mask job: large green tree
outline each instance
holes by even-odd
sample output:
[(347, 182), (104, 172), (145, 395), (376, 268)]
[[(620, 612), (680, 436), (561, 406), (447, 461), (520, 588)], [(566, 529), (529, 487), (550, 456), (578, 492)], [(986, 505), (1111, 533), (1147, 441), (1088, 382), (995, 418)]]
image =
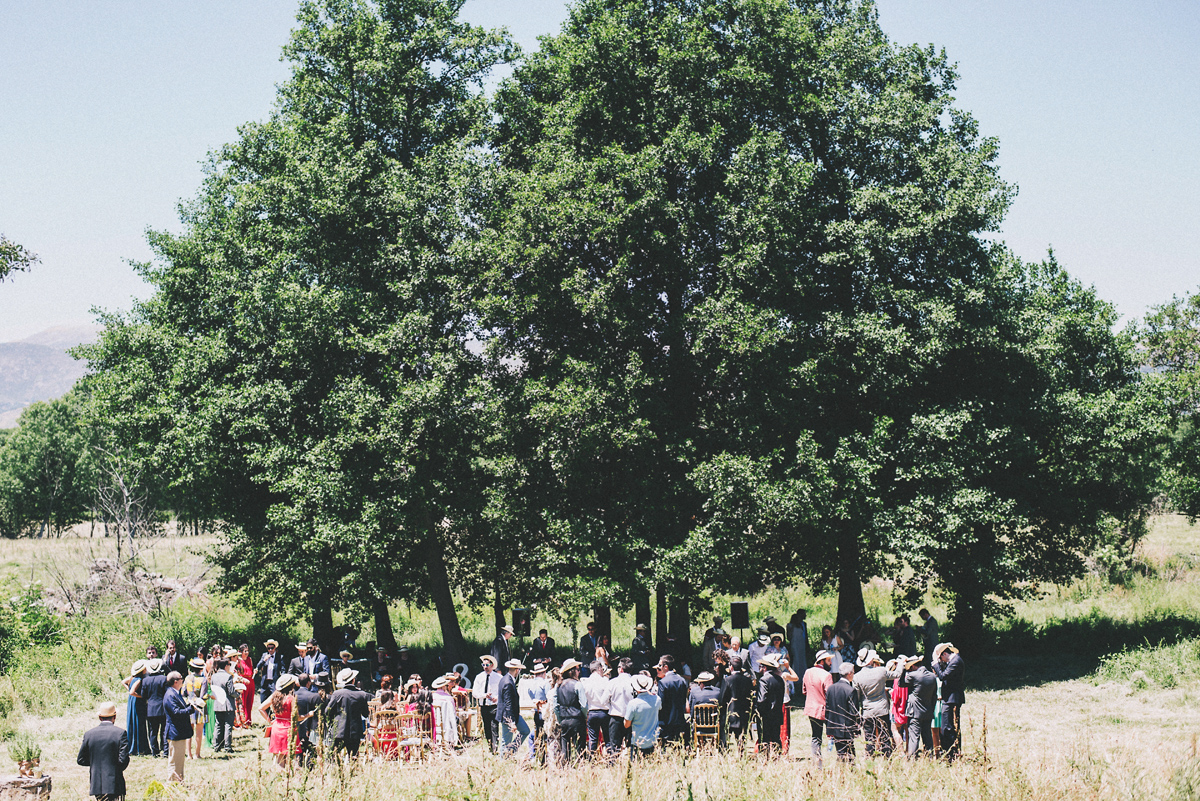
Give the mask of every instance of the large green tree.
[(880, 30), (871, 3), (726, 0), (641, 2), (597, 1), (576, 4), (560, 36), (550, 37), (499, 92), (501, 191), (490, 249), (492, 351), (520, 379), (527, 418), (537, 430), (534, 471), (552, 488), (541, 518), (547, 585), (565, 592), (617, 593), (664, 582), (673, 597), (694, 598), (706, 589), (705, 564), (687, 566), (722, 464), (735, 457), (795, 466), (823, 490), (791, 492), (793, 526), (775, 545), (731, 537), (706, 570), (746, 579), (724, 589), (753, 590), (768, 581), (802, 578), (839, 587), (844, 615), (862, 612), (861, 580), (879, 570), (884, 536), (871, 522), (877, 509), (878, 441), (893, 420), (911, 415), (914, 365), (930, 346), (929, 317), (953, 308), (962, 293), (992, 272), (990, 249), (980, 234), (996, 227), (1011, 195), (995, 171), (996, 143), (980, 137), (972, 119), (952, 106), (954, 71), (941, 53), (891, 44)]
[(448, 648), (462, 650), (445, 554), (474, 530), (482, 495), (473, 485), (473, 388), (479, 359), (467, 347), (472, 328), (455, 248), (472, 224), (467, 198), (477, 183), (476, 154), (489, 113), (480, 88), (488, 70), (510, 52), (505, 36), (457, 21), (457, 0), (323, 0), (303, 3), (286, 54), (293, 68), (269, 120), (242, 126), (239, 139), (214, 154), (200, 195), (184, 208), (182, 234), (152, 234), (157, 261), (142, 268), (156, 293), (125, 318), (111, 318), (98, 346), (86, 352), (96, 373), (93, 391), (130, 439), (154, 444), (150, 458), (171, 476), (176, 494), (203, 493), (229, 532), (219, 560), (226, 584), (265, 609), (310, 613), (317, 637), (328, 643), (335, 606), (355, 615), (386, 612), (387, 602), (399, 597), (436, 602)]

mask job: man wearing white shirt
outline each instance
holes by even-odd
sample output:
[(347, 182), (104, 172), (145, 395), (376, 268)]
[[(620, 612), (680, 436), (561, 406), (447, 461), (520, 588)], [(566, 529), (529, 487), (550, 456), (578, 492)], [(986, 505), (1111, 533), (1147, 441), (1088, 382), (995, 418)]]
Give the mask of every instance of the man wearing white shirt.
[(209, 682), (209, 690), (213, 698), (214, 722), (213, 752), (233, 753), (232, 742), (235, 714), (236, 691), (233, 677), (229, 671), (229, 660), (222, 658), (214, 660), (214, 672)]
[(617, 675), (609, 682), (609, 723), (607, 737), (610, 754), (618, 754), (628, 741), (630, 732), (625, 725), (625, 719), (628, 704), (636, 695), (633, 685), (632, 660), (627, 657), (619, 659)]
[(608, 737), (609, 712), (611, 697), (611, 685), (604, 662), (595, 659), (590, 666), (591, 674), (580, 682), (580, 686), (584, 689), (587, 700), (587, 748), (590, 755), (594, 758), (600, 744), (601, 731), (604, 737)]
[(496, 661), (490, 654), (479, 657), (483, 666), (483, 671), (477, 675), (473, 683), (472, 694), (480, 709), (484, 733), (492, 753), (496, 753), (498, 732), (496, 720), (496, 709), (500, 680), (499, 675), (495, 673)]
[(532, 674), (521, 679), (518, 688), (521, 695), (534, 709), (534, 722), (535, 726), (534, 737), (535, 742), (540, 740), (544, 724), (543, 711), (549, 697), (549, 684), (546, 678), (546, 668), (544, 663), (539, 663), (534, 666)]

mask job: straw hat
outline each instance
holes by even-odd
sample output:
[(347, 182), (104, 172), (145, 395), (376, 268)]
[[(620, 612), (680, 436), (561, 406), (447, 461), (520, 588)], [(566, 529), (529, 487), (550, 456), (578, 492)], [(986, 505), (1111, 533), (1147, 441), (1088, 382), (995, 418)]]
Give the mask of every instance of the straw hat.
[(146, 666), (148, 674), (157, 674), (161, 670), (163, 662), (161, 658), (155, 658), (148, 661)]
[(307, 650), (309, 646), (307, 642), (301, 641), (295, 645), (296, 650)]
[(440, 676), (434, 680), (431, 685), (431, 688), (435, 690), (439, 690), (444, 688), (448, 682), (448, 679), (444, 676)]
[(905, 670), (910, 669), (922, 662), (923, 658), (921, 655), (917, 654), (909, 657), (905, 661)]
[(932, 657), (934, 661), (938, 661), (943, 653), (947, 651), (951, 653), (959, 653), (959, 650), (949, 642), (940, 643), (935, 646)]
[(633, 677), (632, 686), (636, 692), (641, 693), (650, 691), (652, 687), (652, 681), (650, 677), (639, 674)]
[(774, 654), (769, 654), (759, 659), (759, 664), (760, 668), (765, 667), (772, 669), (777, 669), (779, 665), (778, 657)]
[(714, 680), (716, 678), (711, 672), (705, 671), (699, 674), (694, 680), (698, 683), (708, 683)]
[(507, 669), (520, 669), (524, 667), (524, 664), (519, 660), (514, 659), (510, 659), (503, 665)]
[(199, 657), (196, 657), (189, 661), (188, 666), (193, 669), (203, 669), (205, 666), (205, 660)]
[(359, 675), (358, 671), (351, 668), (343, 668), (337, 675), (336, 680), (338, 687), (343, 687), (351, 682)]
[(99, 704), (97, 710), (97, 716), (101, 718), (115, 717), (117, 712), (115, 703), (108, 701), (104, 701)]
[(635, 631), (648, 631), (648, 627), (646, 624), (638, 623), (635, 627)]
[(345, 661), (353, 660), (353, 653), (347, 650), (343, 650), (339, 652), (340, 658)]
[(299, 678), (293, 674), (285, 674), (280, 677), (276, 685), (276, 691), (285, 692), (294, 686), (299, 685)]
[(544, 663), (537, 663), (532, 670), (532, 675), (540, 675), (546, 673), (546, 667)]
[(581, 666), (583, 664), (574, 658), (567, 658), (562, 665), (560, 670), (564, 674), (573, 669)]
[(874, 663), (882, 664), (883, 662), (875, 650), (868, 648), (863, 648), (858, 653), (857, 666), (864, 667)]
[(832, 655), (829, 651), (825, 650), (821, 650), (817, 652), (814, 658), (814, 663), (818, 663), (826, 659), (832, 659)]
[(479, 657), (481, 662), (485, 662), (490, 663), (494, 668), (498, 665), (497, 661), (494, 657), (489, 654), (486, 654)]
[(419, 679), (409, 679), (404, 685), (404, 689), (407, 690), (411, 688), (419, 685)]
[(515, 629), (510, 625), (506, 625), (501, 627), (500, 631), (515, 635)]
[(264, 644), (264, 646), (269, 647), (275, 647), (277, 648), (279, 644), (277, 640), (273, 639), (268, 639)]
[(147, 670), (147, 664), (146, 660), (136, 660), (131, 667), (131, 676), (137, 676), (145, 674)]

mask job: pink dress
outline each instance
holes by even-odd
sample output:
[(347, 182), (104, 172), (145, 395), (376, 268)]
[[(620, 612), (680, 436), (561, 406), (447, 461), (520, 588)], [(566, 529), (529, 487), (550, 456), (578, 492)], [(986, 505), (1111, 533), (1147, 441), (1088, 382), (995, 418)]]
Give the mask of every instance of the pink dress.
[[(288, 732), (291, 726), (291, 722), (294, 700), (293, 696), (288, 695), (283, 699), (282, 708), (279, 714), (273, 718), (270, 731), (269, 752), (275, 754), (287, 753)], [(299, 753), (298, 731), (293, 738), (294, 744), (294, 753)]]

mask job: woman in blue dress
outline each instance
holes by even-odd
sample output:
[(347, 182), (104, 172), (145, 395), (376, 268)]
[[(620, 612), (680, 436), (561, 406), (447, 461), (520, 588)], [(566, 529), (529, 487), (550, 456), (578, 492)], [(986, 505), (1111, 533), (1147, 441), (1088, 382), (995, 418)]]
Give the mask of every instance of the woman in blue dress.
[(151, 755), (149, 743), (146, 713), (146, 701), (140, 693), (141, 682), (147, 671), (146, 660), (139, 660), (131, 667), (131, 676), (124, 682), (128, 688), (126, 730), (128, 738), (130, 756)]

